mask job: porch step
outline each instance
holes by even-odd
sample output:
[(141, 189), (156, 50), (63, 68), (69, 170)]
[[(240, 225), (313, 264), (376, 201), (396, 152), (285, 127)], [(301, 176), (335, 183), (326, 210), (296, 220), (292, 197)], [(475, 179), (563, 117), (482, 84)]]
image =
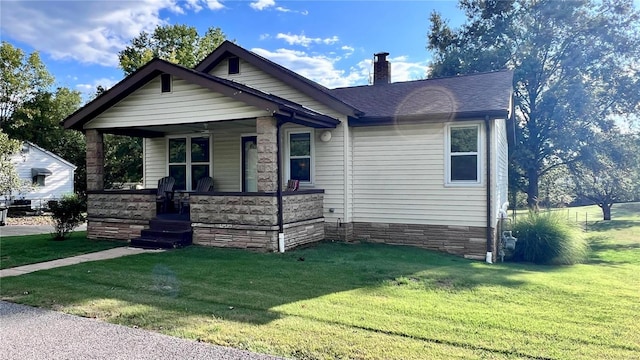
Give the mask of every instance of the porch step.
[(149, 223), (150, 228), (147, 230), (171, 231), (187, 231), (191, 232), (191, 223), (188, 221), (169, 220), (159, 219), (151, 219)]
[(149, 221), (150, 228), (141, 230), (141, 236), (131, 240), (131, 247), (150, 248), (175, 248), (184, 247), (192, 244), (192, 231), (190, 221), (172, 220), (168, 220), (160, 218), (156, 218)]

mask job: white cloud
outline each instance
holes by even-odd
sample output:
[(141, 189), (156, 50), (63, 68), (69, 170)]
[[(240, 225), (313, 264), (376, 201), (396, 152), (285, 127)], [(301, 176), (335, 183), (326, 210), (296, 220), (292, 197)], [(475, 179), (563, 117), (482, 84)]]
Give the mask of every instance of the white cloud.
[[(308, 52), (281, 48), (274, 51), (260, 48), (253, 48), (252, 51), (293, 71), (301, 75), (319, 83), (329, 88), (342, 87), (368, 84), (373, 70), (371, 58), (361, 60), (347, 70), (337, 69), (337, 63), (342, 59), (339, 55), (329, 56), (308, 54)], [(392, 68), (392, 82), (397, 82), (421, 79), (426, 78), (427, 61), (415, 62), (410, 62), (406, 56), (399, 56), (394, 58), (389, 58)]]
[(222, 4), (215, 0), (187, 0), (186, 2), (177, 0), (141, 0), (137, 1), (59, 1), (23, 2), (17, 1), (3, 2), (0, 23), (0, 28), (4, 36), (29, 45), (40, 52), (48, 54), (55, 59), (68, 59), (90, 64), (97, 64), (114, 67), (118, 65), (117, 53), (125, 47), (129, 41), (143, 31), (151, 32), (157, 26), (166, 23), (159, 15), (161, 10), (167, 9), (175, 13), (183, 13), (187, 10), (198, 11), (205, 6), (212, 10), (221, 8)]
[(278, 33), (276, 36), (277, 39), (282, 39), (290, 45), (300, 45), (304, 47), (309, 47), (312, 43), (318, 44), (322, 43), (323, 44), (330, 45), (335, 43), (339, 41), (339, 37), (335, 36), (328, 38), (310, 38), (303, 34), (297, 35)]
[(265, 9), (276, 5), (274, 0), (259, 0), (249, 4), (250, 7), (256, 10), (261, 11)]
[(346, 46), (342, 46), (341, 49), (342, 50), (345, 52), (344, 57), (347, 58), (351, 56), (355, 51), (355, 50), (353, 47), (344, 45)]
[(224, 8), (224, 5), (220, 2), (222, 1), (214, 0), (206, 0), (206, 4), (208, 8), (209, 9), (214, 11), (216, 10), (220, 10)]
[(361, 62), (347, 71), (336, 68), (336, 64), (340, 57), (330, 57), (318, 55), (310, 55), (303, 51), (299, 51), (287, 49), (278, 49), (274, 51), (259, 48), (255, 48), (250, 50), (277, 63), (301, 75), (330, 88), (366, 84), (368, 77), (367, 63)]
[(428, 67), (428, 61), (410, 62), (406, 56), (399, 56), (392, 58), (388, 58), (388, 60), (391, 64), (391, 72), (392, 82), (409, 81), (423, 79), (425, 79)]
[(76, 89), (82, 93), (84, 99), (92, 99), (95, 95), (96, 89), (99, 85), (103, 87), (107, 90), (117, 83), (118, 81), (111, 78), (100, 78), (92, 81), (92, 83), (83, 83), (75, 85)]

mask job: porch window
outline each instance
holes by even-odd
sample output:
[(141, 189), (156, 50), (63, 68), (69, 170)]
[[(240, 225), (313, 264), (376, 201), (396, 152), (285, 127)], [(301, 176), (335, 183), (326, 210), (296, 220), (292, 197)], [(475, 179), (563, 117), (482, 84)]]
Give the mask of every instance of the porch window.
[(448, 127), (447, 144), (447, 177), (446, 182), (449, 184), (480, 184), (481, 180), (480, 147), (480, 124), (474, 124), (472, 125), (452, 125)]
[(313, 148), (311, 132), (294, 132), (288, 133), (288, 169), (289, 179), (296, 180), (305, 183), (312, 183), (312, 169), (313, 163), (312, 148)]
[(197, 137), (170, 138), (168, 141), (168, 174), (176, 180), (175, 185), (175, 190), (194, 190), (199, 179), (210, 175), (211, 164), (210, 163), (210, 137)]

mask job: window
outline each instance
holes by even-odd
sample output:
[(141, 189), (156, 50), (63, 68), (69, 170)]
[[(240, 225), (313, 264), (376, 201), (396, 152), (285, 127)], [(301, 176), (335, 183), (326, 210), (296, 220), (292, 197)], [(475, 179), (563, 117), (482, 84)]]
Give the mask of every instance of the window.
[(191, 137), (171, 138), (168, 141), (168, 164), (169, 162), (168, 174), (175, 179), (175, 190), (190, 190), (195, 189), (198, 181), (202, 178), (210, 175), (211, 166), (210, 161), (210, 138), (207, 136), (195, 136)]
[(312, 183), (312, 168), (313, 164), (312, 149), (312, 139), (311, 132), (293, 132), (288, 134), (288, 169), (289, 179), (298, 180), (303, 183)]
[(232, 57), (228, 58), (228, 74), (239, 74), (239, 69), (240, 65), (239, 58), (237, 57)]
[(169, 74), (161, 74), (161, 92), (163, 93), (172, 91), (171, 86), (171, 75)]
[(478, 184), (481, 182), (480, 169), (480, 124), (473, 124), (475, 125), (453, 126), (448, 126), (447, 149), (447, 183), (452, 184)]
[(33, 185), (41, 186), (45, 186), (45, 175), (35, 175), (37, 176), (33, 176)]

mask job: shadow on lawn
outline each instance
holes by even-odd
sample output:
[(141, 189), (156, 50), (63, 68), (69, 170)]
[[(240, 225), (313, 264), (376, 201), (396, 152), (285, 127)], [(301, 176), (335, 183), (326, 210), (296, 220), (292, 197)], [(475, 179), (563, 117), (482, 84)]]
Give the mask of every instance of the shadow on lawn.
[[(283, 305), (357, 289), (377, 290), (387, 287), (405, 287), (411, 290), (456, 292), (469, 290), (479, 286), (497, 286), (518, 287), (523, 281), (515, 280), (512, 275), (529, 270), (527, 266), (504, 264), (490, 265), (453, 256), (410, 247), (370, 244), (323, 243), (316, 246), (280, 254), (264, 254), (238, 250), (193, 247), (157, 254), (147, 254), (79, 265), (26, 275), (24, 279), (3, 279), (2, 297), (30, 304), (29, 295), (41, 296), (34, 305), (47, 307), (78, 304), (98, 304), (105, 299), (114, 300), (99, 310), (99, 305), (85, 316), (110, 318), (109, 313), (117, 313), (122, 304), (132, 304), (140, 308), (139, 313), (129, 315), (140, 319), (167, 316), (166, 323), (185, 322), (194, 314), (233, 321), (261, 324), (268, 323), (281, 317), (280, 313), (273, 309)], [(128, 324), (126, 320), (111, 320)]]

